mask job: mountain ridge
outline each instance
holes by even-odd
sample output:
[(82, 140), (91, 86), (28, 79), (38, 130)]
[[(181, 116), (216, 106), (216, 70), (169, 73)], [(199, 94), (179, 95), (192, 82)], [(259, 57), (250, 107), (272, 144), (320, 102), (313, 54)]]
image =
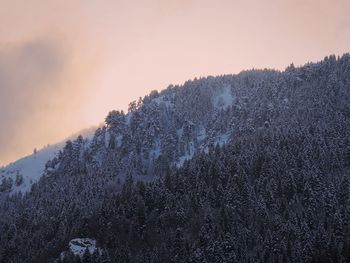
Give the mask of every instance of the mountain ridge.
[(23, 157), (1, 168), (0, 167), (0, 172), (1, 192), (7, 191), (13, 193), (21, 192), (24, 193), (30, 191), (32, 184), (38, 181), (43, 174), (45, 169), (47, 162), (54, 158), (58, 153), (64, 146), (67, 140), (71, 140), (74, 139), (80, 134), (88, 138), (92, 137), (96, 127), (92, 127), (83, 130), (76, 134), (69, 137), (65, 140), (61, 142), (46, 146), (41, 149), (37, 150), (31, 154)]
[[(105, 125), (97, 130), (90, 141), (80, 136), (75, 140), (68, 141), (58, 155), (47, 163), (44, 174), (26, 195), (3, 195), (0, 199), (0, 262), (73, 262), (77, 260), (101, 262), (173, 262), (304, 262), (345, 261), (350, 259), (350, 177), (350, 120), (348, 115), (350, 102), (350, 54), (345, 54), (340, 58), (331, 56), (318, 63), (310, 63), (298, 68), (292, 65), (283, 72), (270, 70), (248, 71), (235, 75), (197, 79), (187, 82), (182, 86), (172, 86), (161, 92), (152, 92), (141, 100), (130, 103), (128, 113), (112, 110), (105, 119)], [(96, 246), (102, 250), (100, 255), (86, 255), (87, 259), (78, 259), (69, 253), (69, 242), (77, 238), (96, 240)], [(58, 259), (63, 251), (67, 251), (67, 258)]]

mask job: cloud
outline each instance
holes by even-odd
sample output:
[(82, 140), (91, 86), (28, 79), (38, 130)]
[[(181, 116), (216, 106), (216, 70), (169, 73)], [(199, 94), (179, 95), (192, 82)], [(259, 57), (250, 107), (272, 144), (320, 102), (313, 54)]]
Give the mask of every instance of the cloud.
[(44, 143), (45, 137), (40, 141), (40, 130), (46, 130), (48, 125), (53, 123), (47, 118), (47, 114), (57, 111), (57, 107), (53, 106), (55, 101), (61, 97), (63, 93), (62, 80), (67, 74), (68, 54), (64, 47), (53, 40), (48, 38), (38, 38), (18, 44), (8, 44), (0, 46), (0, 103), (1, 107), (0, 114), (0, 164), (3, 164), (29, 151), (39, 144)]

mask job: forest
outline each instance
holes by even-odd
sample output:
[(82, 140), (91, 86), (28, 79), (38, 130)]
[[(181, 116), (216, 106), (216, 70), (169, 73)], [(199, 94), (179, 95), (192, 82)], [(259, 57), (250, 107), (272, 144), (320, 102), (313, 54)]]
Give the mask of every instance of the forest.
[[(91, 141), (80, 136), (75, 140), (68, 141), (62, 151), (46, 164), (45, 173), (27, 194), (11, 193), (11, 182), (4, 180), (0, 186), (0, 262), (131, 262), (311, 262), (350, 262), (350, 54), (339, 57), (330, 56), (319, 62), (296, 67), (292, 63), (285, 71), (267, 70), (248, 70), (238, 74), (194, 79), (181, 86), (172, 85), (160, 92), (154, 91), (145, 97), (131, 103), (128, 112), (114, 110), (109, 113), (102, 128), (97, 129)], [(98, 249), (91, 255), (87, 250), (82, 257), (75, 255), (68, 248), (69, 241), (78, 237), (96, 239)]]

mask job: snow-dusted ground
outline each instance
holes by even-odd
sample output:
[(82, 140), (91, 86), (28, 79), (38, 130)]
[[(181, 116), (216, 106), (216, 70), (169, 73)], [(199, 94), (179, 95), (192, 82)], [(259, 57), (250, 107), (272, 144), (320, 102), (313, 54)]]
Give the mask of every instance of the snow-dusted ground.
[(96, 251), (97, 247), (96, 246), (96, 240), (88, 238), (75, 238), (77, 239), (72, 239), (69, 243), (69, 247), (71, 251), (74, 255), (78, 255), (78, 256), (82, 257), (86, 250), (87, 248), (90, 254), (92, 254)]
[[(46, 164), (48, 160), (52, 159), (64, 145), (63, 143), (59, 143), (51, 146), (48, 146), (40, 150), (35, 154), (33, 154), (18, 160), (10, 164), (4, 168), (0, 169), (0, 183), (3, 178), (12, 178), (13, 184), (11, 192), (13, 193), (20, 192), (24, 193), (30, 190), (33, 183), (37, 182), (42, 175)], [(15, 181), (17, 176), (21, 176), (23, 177), (23, 181), (20, 185), (16, 185)]]
[(187, 150), (185, 155), (181, 156), (175, 164), (178, 167), (184, 166), (183, 165), (186, 160), (188, 160), (192, 159), (195, 153), (195, 149), (196, 150), (194, 146), (194, 143), (191, 141), (189, 144), (189, 146)]
[(222, 88), (222, 92), (220, 93), (215, 97), (214, 98), (214, 107), (218, 109), (224, 109), (224, 110), (231, 106), (232, 106), (233, 102), (234, 102), (234, 98), (232, 94), (231, 88), (230, 86), (226, 86)]
[(228, 132), (223, 134), (222, 134), (216, 137), (215, 141), (215, 145), (219, 145), (221, 147), (228, 143), (231, 135), (232, 134)]
[[(74, 238), (76, 239), (72, 239), (69, 243), (69, 250), (76, 256), (78, 256), (82, 258), (86, 250), (92, 255), (93, 254), (97, 251), (100, 255), (101, 251), (101, 249), (96, 246), (96, 240), (89, 238)], [(60, 255), (60, 259), (63, 260), (64, 260), (65, 257), (67, 252), (62, 252)]]
[[(203, 152), (208, 152), (208, 147), (209, 143), (213, 143), (213, 145), (218, 145), (221, 147), (229, 142), (231, 136), (233, 131), (232, 130), (221, 134), (217, 134), (210, 138), (206, 131), (205, 127), (200, 127), (197, 133), (197, 137), (196, 139), (199, 144), (196, 147), (193, 141), (189, 142), (188, 148), (185, 154), (179, 157), (174, 163), (177, 168), (183, 166), (184, 162), (188, 160), (192, 159), (196, 152), (205, 151)], [(213, 106), (217, 110), (225, 110), (233, 105), (235, 99), (233, 95), (231, 90), (231, 86), (224, 86), (218, 92), (212, 99)], [(178, 130), (177, 129), (177, 134), (180, 140), (183, 135), (183, 128)], [(157, 98), (158, 102), (160, 98)]]
[(163, 104), (168, 107), (173, 107), (173, 103), (171, 102), (169, 97), (161, 96), (158, 97), (153, 99), (152, 101), (158, 105), (158, 106), (162, 104)]
[[(20, 192), (24, 193), (30, 191), (31, 187), (34, 183), (38, 181), (43, 174), (47, 161), (55, 157), (58, 152), (65, 146), (65, 139), (63, 142), (48, 146), (45, 147), (30, 155), (20, 159), (10, 164), (5, 167), (0, 169), (0, 185), (4, 177), (5, 178), (11, 178), (13, 182), (11, 193), (15, 193)], [(84, 138), (91, 138), (96, 128), (97, 127), (91, 127), (93, 128), (86, 129), (77, 134), (82, 134)], [(15, 182), (18, 176), (23, 176), (23, 182), (17, 186)], [(66, 139), (74, 139), (78, 135), (74, 135)]]

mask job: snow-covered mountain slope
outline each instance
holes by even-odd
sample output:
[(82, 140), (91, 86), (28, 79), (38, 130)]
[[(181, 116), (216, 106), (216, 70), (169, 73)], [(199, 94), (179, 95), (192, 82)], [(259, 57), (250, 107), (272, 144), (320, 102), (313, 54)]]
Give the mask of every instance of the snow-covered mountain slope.
[(51, 159), (54, 158), (58, 151), (62, 149), (65, 143), (61, 143), (50, 146), (48, 146), (40, 150), (33, 154), (20, 159), (10, 164), (4, 168), (0, 169), (0, 180), (3, 182), (8, 181), (7, 184), (8, 188), (12, 185), (12, 188), (6, 189), (5, 185), (3, 185), (5, 191), (10, 189), (13, 193), (20, 192), (24, 193), (30, 190), (32, 184), (38, 180), (43, 174), (46, 162)]
[(78, 239), (72, 245), (68, 242), (76, 237), (90, 237), (110, 260), (95, 260), (95, 262), (143, 262), (147, 260), (156, 262), (210, 262), (225, 262), (276, 261), (294, 262), (315, 261), (338, 262), (350, 250), (348, 237), (350, 179), (349, 169), (350, 165), (350, 54), (338, 59), (333, 57), (316, 64), (308, 64), (300, 68), (290, 67), (284, 72), (267, 70), (249, 71), (234, 75), (196, 79), (181, 86), (172, 86), (161, 92), (152, 92), (144, 98), (130, 104), (128, 112), (112, 111), (89, 142), (80, 137), (73, 141), (68, 141), (59, 154), (47, 163), (44, 175), (23, 198), (0, 198), (0, 262), (52, 262), (65, 250), (65, 262), (75, 262), (67, 258), (95, 244)]
[[(284, 72), (272, 70), (256, 70), (243, 72), (238, 75), (228, 75), (217, 77), (207, 77), (188, 81), (181, 86), (170, 86), (161, 92), (153, 91), (148, 95), (136, 101), (131, 102), (127, 113), (120, 111), (111, 111), (105, 119), (105, 125), (97, 130), (88, 146), (81, 139), (65, 146), (62, 156), (53, 161), (50, 166), (53, 175), (65, 175), (88, 174), (94, 181), (96, 177), (102, 180), (101, 183), (112, 180), (123, 182), (128, 175), (137, 180), (151, 180), (163, 174), (166, 167), (181, 167), (187, 161), (195, 157), (199, 153), (208, 152), (217, 146), (221, 147), (233, 141), (237, 138), (243, 138), (253, 133), (258, 133), (268, 130), (273, 126), (277, 126), (294, 116), (293, 110), (297, 108), (304, 110), (305, 105), (314, 109), (320, 106), (317, 101), (331, 96), (323, 89), (312, 90), (303, 88), (315, 74), (322, 74), (322, 70), (328, 69), (331, 62), (326, 61), (320, 64), (311, 64), (299, 69), (291, 67)], [(339, 88), (338, 94), (342, 94), (336, 103), (342, 112), (347, 112), (348, 101), (345, 88)], [(348, 57), (344, 57), (339, 64), (344, 63)], [(310, 102), (304, 98), (315, 98)], [(293, 122), (292, 127), (301, 125)], [(335, 107), (332, 103), (330, 108)]]
[[(117, 111), (111, 111), (106, 118), (106, 125), (97, 130), (91, 144), (87, 147), (78, 142), (73, 147), (69, 146), (64, 159), (53, 163), (62, 169), (78, 172), (75, 168), (80, 167), (95, 174), (101, 174), (113, 177), (117, 175), (121, 181), (129, 174), (142, 180), (152, 179), (158, 169), (166, 163), (179, 167), (199, 153), (208, 151), (210, 147), (221, 146), (229, 142), (237, 126), (234, 122), (235, 118), (235, 98), (232, 78), (228, 77), (219, 78), (207, 77), (209, 78), (190, 81), (183, 86), (171, 86), (161, 92), (154, 91), (142, 99), (130, 103), (128, 113)], [(74, 164), (68, 164), (74, 160), (78, 162)]]
[(97, 127), (90, 127), (92, 128), (85, 129), (78, 133), (57, 144), (47, 146), (37, 151), (37, 152), (22, 158), (10, 164), (5, 167), (0, 169), (0, 192), (8, 192), (15, 193), (20, 192), (24, 193), (30, 190), (33, 183), (37, 182), (44, 173), (45, 165), (49, 160), (53, 159), (64, 146), (67, 139), (68, 140), (74, 139), (80, 134), (86, 138), (91, 138), (96, 128)]

